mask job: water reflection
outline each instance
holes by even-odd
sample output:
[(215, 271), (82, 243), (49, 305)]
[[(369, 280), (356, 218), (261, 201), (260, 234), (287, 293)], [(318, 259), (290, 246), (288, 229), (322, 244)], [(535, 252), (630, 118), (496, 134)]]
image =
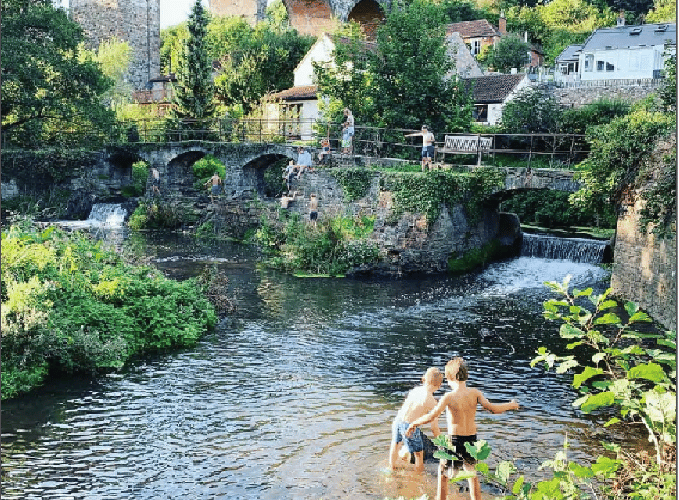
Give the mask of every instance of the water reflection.
[(380, 499), (386, 496), (434, 494), (435, 466), (428, 463), (426, 477), (415, 480), (406, 473), (385, 475), (391, 421), (403, 397), (429, 365), (443, 366), (450, 357), (463, 354), (469, 361), (472, 385), (482, 387), (488, 399), (496, 401), (518, 398), (523, 411), (499, 416), (479, 412), (479, 434), (494, 446), (493, 460), (513, 458), (532, 471), (561, 448), (567, 434), (571, 443), (570, 455), (585, 459), (598, 451), (586, 436), (588, 425), (569, 405), (574, 393), (563, 379), (528, 364), (537, 345), (553, 343), (557, 327), (541, 320), (541, 301), (548, 297), (543, 280), (562, 280), (567, 273), (578, 286), (596, 284), (604, 272), (591, 265), (523, 258), (491, 266), (482, 273), (467, 276), (387, 281), (347, 281), (295, 278), (257, 269), (247, 247), (228, 244), (215, 249), (182, 238), (157, 243), (140, 240), (133, 242), (167, 274), (182, 278), (199, 273), (206, 265), (218, 265), (229, 274), (229, 293), (235, 295), (239, 310), (195, 349), (137, 363), (124, 373), (91, 381), (74, 381), (49, 385), (34, 395), (2, 404), (2, 498), (224, 498), (263, 499), (298, 498), (337, 498)]

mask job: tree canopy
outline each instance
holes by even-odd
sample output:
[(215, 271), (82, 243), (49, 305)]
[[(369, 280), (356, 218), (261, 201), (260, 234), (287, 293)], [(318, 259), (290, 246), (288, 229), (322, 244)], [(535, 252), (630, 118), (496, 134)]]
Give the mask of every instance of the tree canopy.
[(114, 115), (103, 103), (101, 97), (113, 84), (112, 80), (103, 74), (99, 64), (91, 58), (84, 57), (81, 43), (85, 40), (82, 30), (78, 24), (70, 20), (64, 10), (55, 8), (49, 0), (39, 0), (28, 2), (10, 0), (3, 3), (1, 56), (2, 62), (2, 96), (1, 107), (3, 131), (18, 145), (80, 144), (86, 142), (90, 144), (101, 143), (110, 133), (110, 126), (114, 121)]
[(482, 51), (477, 60), (485, 64), (489, 68), (505, 73), (509, 72), (513, 68), (521, 69), (529, 62), (530, 54), (530, 45), (521, 40), (518, 36), (510, 34), (501, 38), (496, 44), (487, 46), (487, 50)]
[(422, 1), (415, 1), (403, 9), (395, 9), (387, 14), (386, 21), (377, 29), (377, 40), (375, 44), (357, 41), (336, 40), (335, 68), (317, 68), (320, 93), (351, 108), (360, 123), (389, 128), (419, 129), (424, 122), (433, 130), (451, 132), (466, 128), (471, 121), (471, 103), (464, 89), (460, 86), (453, 72), (453, 61), (448, 55), (444, 39), (446, 16), (440, 5)]

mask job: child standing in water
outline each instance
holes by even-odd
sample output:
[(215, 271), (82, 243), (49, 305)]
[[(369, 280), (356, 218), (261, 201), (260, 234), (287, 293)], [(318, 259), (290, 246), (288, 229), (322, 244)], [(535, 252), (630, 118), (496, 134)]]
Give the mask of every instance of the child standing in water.
[[(422, 378), (422, 385), (416, 387), (410, 391), (392, 424), (392, 437), (389, 460), (389, 465), (393, 471), (396, 467), (396, 460), (403, 445), (408, 453), (414, 453), (416, 470), (420, 472), (424, 470), (423, 454), (424, 446), (421, 430), (417, 429), (407, 437), (406, 431), (409, 427), (410, 423), (425, 415), (436, 407), (436, 400), (432, 394), (441, 387), (443, 376), (438, 368), (432, 367), (427, 370)], [(431, 423), (432, 432), (436, 438), (440, 432), (437, 420), (432, 418)]]
[[(445, 374), (451, 390), (441, 398), (435, 408), (425, 415), (413, 421), (406, 432), (406, 436), (413, 435), (418, 431), (417, 427), (436, 420), (441, 413), (446, 410), (448, 433), (448, 440), (453, 449), (453, 455), (458, 459), (454, 461), (440, 460), (438, 476), (437, 500), (446, 500), (448, 480), (457, 468), (462, 464), (465, 471), (475, 472), (475, 461), (465, 448), (465, 443), (473, 444), (477, 441), (475, 416), (478, 403), (491, 413), (498, 414), (510, 410), (519, 410), (519, 404), (514, 400), (508, 403), (494, 404), (488, 401), (478, 389), (467, 387), (468, 371), (463, 359), (458, 357), (448, 362), (445, 368)], [(469, 479), (471, 500), (481, 500), (480, 482), (478, 476)]]

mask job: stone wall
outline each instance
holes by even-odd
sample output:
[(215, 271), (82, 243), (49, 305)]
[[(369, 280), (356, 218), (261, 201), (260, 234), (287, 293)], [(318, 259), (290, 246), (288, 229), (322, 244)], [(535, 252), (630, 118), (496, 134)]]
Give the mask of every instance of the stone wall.
[(611, 281), (611, 286), (615, 295), (635, 302), (656, 320), (666, 327), (676, 331), (677, 325), (677, 243), (675, 238), (661, 238), (653, 234), (640, 233), (639, 227), (640, 221), (639, 212), (643, 203), (638, 199), (618, 221), (615, 245), (615, 259)]
[(611, 280), (611, 286), (615, 295), (635, 302), (665, 327), (677, 331), (677, 261), (676, 212), (671, 219), (670, 236), (664, 237), (653, 233), (651, 223), (642, 229), (641, 212), (644, 206), (643, 191), (654, 187), (654, 183), (668, 177), (671, 184), (673, 176), (672, 171), (668, 169), (663, 157), (676, 150), (676, 132), (668, 138), (658, 142), (652, 154), (647, 161), (651, 170), (646, 183), (629, 192), (623, 203), (623, 214), (618, 218), (615, 245), (615, 258)]
[(70, 0), (69, 11), (71, 18), (82, 26), (90, 49), (97, 49), (101, 42), (114, 38), (128, 42), (132, 50), (132, 61), (126, 76), (136, 90), (144, 89), (148, 81), (160, 75), (160, 0)]
[(657, 92), (661, 84), (662, 80), (649, 81), (639, 84), (635, 83), (625, 84), (619, 83), (607, 85), (593, 85), (570, 87), (550, 87), (558, 103), (566, 107), (581, 107), (604, 98), (612, 100), (621, 100), (632, 103), (642, 100), (650, 94)]
[(206, 216), (205, 220), (212, 220), (217, 231), (225, 235), (240, 238), (250, 229), (258, 225), (263, 214), (272, 223), (283, 222), (281, 211), (299, 214), (303, 220), (309, 220), (309, 209), (310, 195), (315, 194), (318, 198), (318, 221), (339, 216), (355, 217), (362, 216), (372, 216), (376, 218), (372, 237), (386, 257), (386, 262), (363, 271), (396, 276), (409, 273), (433, 273), (445, 271), (450, 258), (460, 258), (468, 251), (480, 248), (499, 236), (500, 218), (496, 210), (486, 209), (476, 217), (476, 222), (471, 223), (462, 206), (444, 207), (439, 217), (428, 230), (425, 215), (406, 213), (394, 218), (392, 192), (379, 190), (380, 173), (375, 173), (367, 194), (357, 201), (349, 202), (345, 201), (342, 187), (331, 174), (325, 172), (305, 173), (302, 179), (293, 181), (293, 191), (297, 194), (286, 210), (281, 208), (278, 200), (239, 202), (230, 201), (218, 202), (213, 215)]

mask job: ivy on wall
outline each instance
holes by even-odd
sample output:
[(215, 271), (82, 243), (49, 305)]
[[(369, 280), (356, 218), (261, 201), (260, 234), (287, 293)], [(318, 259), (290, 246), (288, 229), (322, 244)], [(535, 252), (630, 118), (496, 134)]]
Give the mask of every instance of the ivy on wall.
[(344, 169), (338, 169), (330, 170), (331, 174), (343, 188), (345, 200), (350, 202), (355, 201), (363, 197), (368, 193), (374, 173), (364, 168), (348, 168)]
[(426, 214), (428, 223), (434, 221), (439, 217), (442, 205), (452, 206), (459, 203), (463, 204), (469, 218), (473, 222), (480, 212), (481, 205), (486, 197), (496, 189), (504, 185), (504, 174), (494, 169), (478, 169), (470, 173), (455, 173), (448, 171), (436, 171), (425, 173), (393, 173), (383, 174), (380, 179), (380, 188), (385, 191), (391, 191), (395, 202), (394, 215), (398, 216), (405, 212)]

